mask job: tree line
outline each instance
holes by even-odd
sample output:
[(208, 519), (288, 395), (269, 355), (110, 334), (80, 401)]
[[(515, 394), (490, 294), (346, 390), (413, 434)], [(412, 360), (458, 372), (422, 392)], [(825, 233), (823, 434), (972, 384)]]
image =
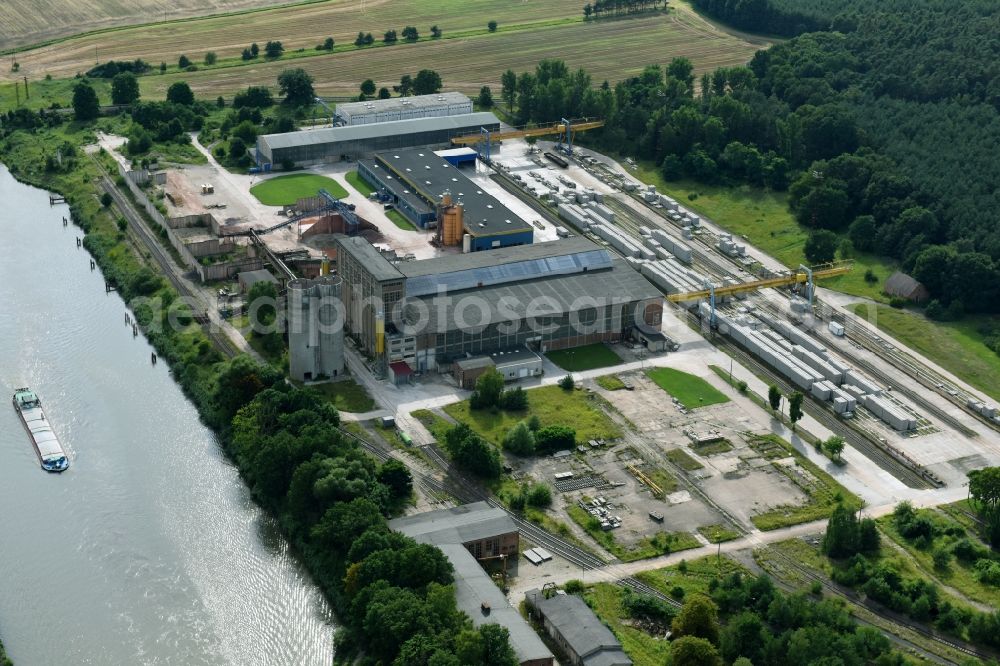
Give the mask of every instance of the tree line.
[[(813, 233), (809, 259), (819, 262), (858, 250), (892, 257), (927, 287), (933, 298), (927, 314), (941, 318), (957, 318), (966, 312), (1000, 312), (1000, 228), (994, 223), (1000, 211), (1000, 163), (993, 157), (1000, 148), (1000, 71), (991, 49), (1000, 48), (1000, 8), (986, 0), (960, 3), (919, 0), (914, 9), (893, 13), (879, 7), (903, 7), (895, 0), (873, 4), (843, 0), (850, 12), (849, 32), (812, 32), (758, 52), (747, 66), (719, 68), (696, 79), (690, 61), (679, 57), (663, 65), (653, 65), (613, 86), (606, 81), (595, 88), (585, 70), (570, 71), (562, 61), (542, 61), (533, 72), (503, 73), (501, 98), (518, 124), (547, 123), (562, 117), (602, 117), (607, 123), (583, 139), (613, 153), (637, 156), (656, 163), (667, 180), (683, 178), (725, 185), (747, 184), (789, 192), (791, 209), (799, 223)], [(834, 0), (813, 4), (832, 7)]]

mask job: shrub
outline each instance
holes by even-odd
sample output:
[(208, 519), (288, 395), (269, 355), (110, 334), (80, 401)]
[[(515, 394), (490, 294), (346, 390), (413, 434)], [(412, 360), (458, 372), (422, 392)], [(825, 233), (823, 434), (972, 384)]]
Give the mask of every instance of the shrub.
[(535, 433), (536, 450), (542, 452), (552, 452), (562, 450), (572, 450), (575, 446), (575, 430), (566, 426), (555, 425), (542, 428)]
[(550, 487), (543, 483), (538, 483), (531, 486), (525, 494), (526, 501), (527, 505), (536, 508), (546, 508), (550, 506), (552, 502), (552, 496)]
[(100, 200), (101, 204), (106, 208), (112, 205), (113, 199), (110, 193), (106, 192), (101, 195)]
[(572, 390), (575, 386), (575, 382), (572, 375), (568, 374), (560, 380), (558, 385), (563, 389), (568, 391)]
[(565, 583), (564, 588), (565, 591), (570, 594), (576, 594), (584, 592), (585, 587), (583, 582), (577, 579), (571, 579)]

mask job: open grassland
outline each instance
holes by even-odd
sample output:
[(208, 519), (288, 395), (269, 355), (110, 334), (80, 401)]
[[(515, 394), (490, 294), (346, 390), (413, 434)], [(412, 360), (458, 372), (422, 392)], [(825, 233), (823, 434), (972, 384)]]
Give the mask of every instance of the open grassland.
[(252, 187), (249, 191), (264, 205), (279, 206), (294, 204), (298, 199), (318, 196), (319, 189), (325, 189), (334, 196), (340, 198), (346, 197), (348, 193), (341, 185), (332, 179), (324, 176), (302, 173), (276, 177), (264, 181)]
[(172, 20), (288, 4), (295, 0), (4, 0), (0, 5), (0, 48), (5, 50), (89, 31), (113, 28), (157, 21)]
[(548, 386), (527, 391), (529, 408), (523, 412), (494, 411), (488, 409), (471, 411), (468, 400), (446, 406), (443, 410), (453, 418), (466, 423), (481, 436), (496, 444), (500, 444), (506, 432), (520, 421), (532, 415), (537, 415), (543, 427), (551, 425), (564, 425), (575, 428), (577, 441), (585, 442), (591, 439), (614, 439), (621, 436), (621, 431), (601, 410), (597, 403), (601, 399), (578, 390), (567, 391), (557, 386)]
[[(713, 186), (689, 181), (666, 182), (652, 165), (644, 164), (639, 167), (637, 174), (641, 180), (657, 185), (658, 190), (676, 198), (681, 204), (710, 219), (733, 234), (746, 237), (750, 243), (790, 268), (795, 268), (805, 263), (804, 246), (809, 232), (798, 225), (788, 208), (788, 194), (745, 185), (734, 187)], [(846, 275), (821, 281), (820, 286), (845, 293), (884, 302), (889, 300), (882, 292), (882, 284), (895, 270), (895, 263), (886, 258), (855, 252), (851, 258), (854, 262), (854, 269)], [(870, 268), (877, 278), (877, 282), (870, 283), (865, 280), (865, 274)]]
[[(986, 345), (978, 329), (984, 320), (980, 317), (969, 317), (958, 322), (933, 322), (916, 313), (880, 305), (876, 306), (874, 323), (878, 328), (952, 373), (975, 388), (979, 389), (995, 400), (1000, 400), (1000, 357)], [(863, 303), (855, 306), (855, 313), (862, 317), (868, 317), (870, 308)]]

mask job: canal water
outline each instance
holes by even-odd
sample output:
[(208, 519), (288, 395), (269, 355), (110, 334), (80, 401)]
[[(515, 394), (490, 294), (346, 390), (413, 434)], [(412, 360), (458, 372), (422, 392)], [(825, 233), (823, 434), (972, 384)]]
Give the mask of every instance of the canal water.
[[(167, 364), (150, 365), (151, 347), (124, 324), (125, 305), (116, 293), (106, 294), (100, 272), (90, 270), (88, 253), (75, 245), (80, 229), (62, 224), (66, 206), (50, 206), (46, 192), (17, 183), (0, 164), (0, 390), (6, 407), (0, 406), (0, 637), (17, 666), (101, 665), (168, 665), (307, 666), (331, 663), (334, 622), (328, 605), (289, 551), (272, 520), (258, 509), (214, 438), (170, 376)], [(70, 457), (71, 469), (59, 476), (41, 471), (37, 457), (7, 397), (19, 386), (30, 386), (40, 394), (47, 414)]]

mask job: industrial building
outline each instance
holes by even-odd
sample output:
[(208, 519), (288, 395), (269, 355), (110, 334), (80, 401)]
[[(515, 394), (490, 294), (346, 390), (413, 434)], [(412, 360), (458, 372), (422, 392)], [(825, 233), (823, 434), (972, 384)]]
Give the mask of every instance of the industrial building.
[(384, 364), (402, 360), (419, 372), (434, 370), (449, 371), (454, 360), (526, 348), (542, 352), (600, 342), (620, 342), (639, 323), (658, 328), (662, 322), (663, 294), (618, 256), (580, 236), (550, 242), (476, 253), (447, 255), (428, 260), (393, 263), (360, 237), (340, 237), (336, 238), (339, 274), (344, 280), (346, 327), (367, 354), (381, 358)]
[(289, 350), (289, 373), (292, 380), (309, 381), (320, 379), (335, 379), (344, 374), (344, 331), (341, 311), (341, 297), (342, 281), (340, 277), (324, 276), (314, 280), (296, 279), (287, 283), (287, 319)]
[(453, 364), (453, 374), (460, 387), (467, 390), (474, 390), (477, 379), (491, 369), (494, 369), (502, 375), (507, 382), (530, 377), (542, 376), (543, 368), (542, 358), (528, 348), (505, 351), (495, 352), (487, 356), (472, 356), (456, 360)]
[(482, 127), (495, 132), (499, 127), (499, 121), (492, 113), (480, 112), (453, 116), (431, 117), (265, 135), (258, 137), (256, 147), (256, 161), (258, 166), (291, 164), (299, 166), (358, 159), (379, 151), (399, 149), (417, 146), (447, 146), (453, 137), (479, 132)]
[(519, 534), (516, 525), (506, 512), (483, 501), (451, 508), (436, 510), (390, 520), (389, 526), (393, 530), (409, 536), (419, 542), (435, 545), (446, 544), (461, 544), (478, 560), (500, 557), (516, 557), (518, 552)]
[(502, 247), (532, 244), (533, 227), (510, 211), (497, 199), (468, 178), (462, 169), (457, 168), (458, 154), (451, 160), (424, 148), (377, 153), (373, 159), (359, 160), (358, 174), (373, 187), (391, 200), (397, 210), (420, 228), (438, 228), (438, 241), (445, 246), (462, 245), (466, 253)]
[(599, 619), (583, 599), (578, 596), (550, 590), (533, 589), (527, 592), (525, 601), (533, 617), (540, 619), (547, 632), (568, 657), (568, 663), (574, 666), (631, 666), (633, 662), (625, 653), (620, 642), (608, 628)]
[(507, 629), (510, 643), (521, 666), (553, 666), (554, 656), (517, 610), (510, 605), (503, 593), (480, 565), (479, 561), (497, 559), (506, 565), (506, 558), (517, 558), (519, 539), (517, 527), (506, 512), (484, 501), (452, 508), (437, 510), (395, 519), (389, 522), (390, 529), (409, 536), (417, 541), (438, 547), (453, 566), (457, 608), (471, 617), (475, 626), (494, 623)]
[(351, 126), (433, 117), (446, 117), (473, 113), (473, 104), (471, 99), (465, 95), (457, 92), (443, 93), (354, 102), (337, 104), (334, 115), (336, 124)]

